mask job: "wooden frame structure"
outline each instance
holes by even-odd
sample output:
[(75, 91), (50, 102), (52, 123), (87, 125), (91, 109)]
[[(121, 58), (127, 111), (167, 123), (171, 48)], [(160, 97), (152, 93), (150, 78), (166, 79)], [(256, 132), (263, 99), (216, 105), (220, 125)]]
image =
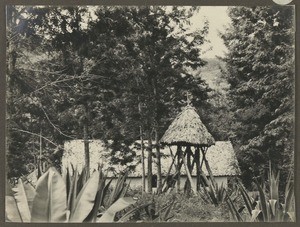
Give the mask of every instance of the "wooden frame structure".
[[(164, 145), (168, 145), (170, 149), (170, 154), (172, 158), (172, 161), (162, 186), (165, 192), (170, 186), (167, 182), (174, 164), (176, 170), (172, 177), (172, 182), (176, 181), (177, 187), (177, 192), (180, 192), (181, 184), (180, 178), (181, 174), (181, 168), (184, 167), (187, 175), (187, 180), (185, 183), (185, 191), (189, 191), (193, 189), (200, 190), (201, 183), (210, 184), (210, 183), (203, 171), (203, 166), (204, 164), (211, 179), (211, 183), (215, 186), (216, 183), (213, 177), (212, 171), (206, 158), (206, 153), (209, 147), (215, 144), (214, 139), (202, 122), (194, 107), (192, 107), (189, 103), (175, 119), (171, 124), (159, 142)], [(192, 174), (194, 168), (196, 168), (196, 177), (197, 175), (196, 185), (193, 185)], [(175, 155), (171, 148), (172, 144), (178, 146)], [(192, 147), (194, 148), (194, 152), (192, 151)]]

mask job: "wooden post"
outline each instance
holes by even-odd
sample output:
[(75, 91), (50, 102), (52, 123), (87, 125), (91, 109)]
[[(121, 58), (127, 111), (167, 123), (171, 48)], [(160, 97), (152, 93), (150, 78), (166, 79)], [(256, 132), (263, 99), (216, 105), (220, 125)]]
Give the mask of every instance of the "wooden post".
[[(145, 158), (144, 145), (143, 128), (141, 120), (139, 126), (140, 132), (141, 148), (141, 156), (142, 172), (142, 191), (145, 192), (146, 190), (146, 182), (145, 175), (146, 177), (145, 168)], [(142, 112), (142, 106), (140, 99), (140, 95), (138, 95), (138, 112), (141, 116)], [(138, 86), (139, 86), (138, 80), (137, 82)]]
[[(180, 153), (182, 152), (178, 152), (178, 149), (175, 155), (175, 157), (173, 154), (171, 148), (170, 150), (171, 156), (173, 160), (173, 165), (174, 165), (176, 170), (175, 175), (174, 173), (171, 180), (173, 181), (174, 179), (177, 183), (179, 178), (180, 179), (179, 177), (178, 179), (178, 172), (180, 176), (180, 171), (183, 164), (183, 159), (181, 158), (180, 160), (178, 154), (179, 153)], [(177, 165), (175, 162), (176, 158), (175, 158), (177, 155)], [(178, 164), (178, 159), (179, 159), (179, 163)], [(175, 190), (178, 192), (178, 189)], [(181, 151), (181, 148), (180, 150)], [(164, 190), (165, 192), (165, 189)]]
[[(201, 158), (200, 151), (199, 147), (197, 149), (198, 151), (197, 152), (198, 154), (196, 155), (199, 155), (198, 163), (200, 163), (198, 168), (199, 174), (199, 191), (200, 189), (201, 183), (203, 183), (203, 185), (210, 184), (210, 182), (207, 178), (203, 171), (202, 172), (202, 168), (205, 156), (202, 156), (202, 161)], [(200, 159), (201, 160), (201, 164), (200, 161)], [(202, 147), (201, 150), (202, 152)]]
[(85, 103), (84, 107), (85, 113), (84, 113), (85, 115), (82, 120), (83, 126), (83, 131), (84, 149), (85, 165), (87, 177), (88, 180), (90, 173), (90, 159), (89, 142), (89, 118), (90, 116), (89, 107), (88, 103)]
[(170, 147), (171, 158), (172, 156), (172, 162), (169, 168), (165, 178), (162, 184), (162, 188), (163, 190), (164, 186), (166, 183), (170, 174), (173, 164), (174, 165), (177, 154), (177, 152), (174, 157), (171, 149)]
[(182, 152), (181, 147), (182, 146), (178, 145), (177, 152), (178, 156), (177, 157), (177, 188), (176, 192), (179, 193), (180, 191), (180, 181), (181, 173), (180, 175), (181, 163), (180, 165), (182, 158)]
[(187, 165), (190, 172), (192, 172), (192, 166), (191, 157), (192, 153), (190, 145), (189, 147), (188, 145), (186, 149), (187, 161)]
[(148, 148), (147, 146), (148, 154), (148, 163), (147, 180), (147, 191), (148, 193), (152, 193), (152, 142), (151, 135), (152, 134), (148, 133)]
[(42, 166), (42, 130), (40, 127), (39, 142), (39, 146), (40, 144), (39, 149), (38, 164), (38, 178), (41, 177), (42, 173), (43, 175)]
[[(141, 156), (142, 172), (142, 191), (145, 192), (146, 190), (146, 183), (145, 174), (146, 176), (145, 171), (145, 159), (144, 144), (143, 129), (142, 125), (139, 126), (140, 132), (141, 148)], [(139, 99), (139, 95), (138, 97), (139, 102), (138, 105), (139, 112), (141, 115), (141, 104)]]
[(192, 190), (193, 190), (192, 184), (192, 180), (190, 171), (188, 167), (187, 161), (186, 160), (184, 156), (183, 158), (183, 164), (184, 164), (187, 175), (187, 177), (190, 182), (191, 191)]
[(162, 191), (162, 181), (161, 164), (161, 159), (160, 150), (158, 134), (158, 128), (157, 124), (156, 124), (154, 132), (155, 134), (155, 144), (156, 156), (157, 164), (156, 162), (157, 170), (157, 192), (159, 195)]
[(142, 126), (140, 129), (141, 134), (140, 139), (141, 137), (141, 155), (142, 171), (142, 191), (145, 192), (146, 190), (146, 183), (145, 174), (146, 176), (145, 171), (145, 159), (144, 144), (142, 133), (143, 132), (142, 130)]
[[(191, 157), (192, 153), (191, 148), (190, 146), (187, 146), (185, 151), (187, 158), (187, 167), (191, 176), (192, 176), (192, 170), (193, 170), (191, 161)], [(192, 181), (191, 181), (187, 179), (186, 182), (186, 187), (188, 193), (192, 187)]]
[(196, 166), (196, 173), (197, 177), (196, 190), (199, 191), (200, 189), (200, 183), (201, 179), (200, 172), (201, 171), (200, 167), (201, 169), (200, 164), (200, 152), (199, 147), (196, 147), (195, 150), (195, 156), (194, 158)]
[(206, 155), (207, 147), (206, 149), (204, 148), (201, 149), (203, 157), (203, 158), (205, 165), (210, 177), (210, 181), (211, 181), (214, 188), (216, 188), (216, 182), (214, 178), (213, 174), (211, 170), (208, 162), (205, 155)]

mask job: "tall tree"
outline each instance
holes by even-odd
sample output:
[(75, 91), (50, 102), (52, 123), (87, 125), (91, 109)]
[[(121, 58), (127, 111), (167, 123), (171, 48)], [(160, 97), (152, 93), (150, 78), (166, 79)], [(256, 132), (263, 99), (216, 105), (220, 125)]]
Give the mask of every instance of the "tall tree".
[[(39, 94), (32, 95), (37, 85), (40, 81), (34, 70), (28, 70), (39, 59), (35, 57), (42, 54), (44, 50), (42, 47), (36, 47), (35, 44), (41, 42), (42, 38), (36, 32), (35, 28), (28, 21), (32, 19), (29, 15), (31, 14), (33, 8), (21, 6), (7, 6), (7, 7), (7, 45), (8, 49), (7, 60), (7, 136), (7, 151), (8, 177), (19, 176), (28, 172), (28, 164), (33, 162), (37, 156), (36, 147), (39, 145), (40, 129), (45, 126), (43, 123), (45, 118), (40, 118), (44, 115), (39, 107), (40, 103)], [(49, 143), (53, 146), (52, 138), (47, 138), (43, 136), (45, 143)]]
[[(161, 192), (161, 168), (159, 140), (168, 125), (170, 120), (180, 109), (182, 99), (184, 99), (187, 90), (191, 91), (194, 95), (195, 99), (195, 105), (203, 104), (207, 98), (207, 88), (202, 80), (194, 78), (189, 72), (188, 68), (195, 69), (204, 65), (204, 61), (200, 57), (200, 51), (208, 28), (207, 24), (202, 28), (194, 32), (187, 31), (192, 16), (199, 9), (196, 7), (142, 7), (132, 16), (136, 23), (139, 27), (140, 31), (135, 48), (137, 62), (141, 65), (143, 85), (144, 89), (140, 95), (141, 99), (144, 104), (144, 127), (147, 131), (148, 139), (148, 145), (151, 146), (153, 138), (157, 165), (157, 191)], [(150, 184), (151, 180), (151, 166), (148, 164), (148, 190), (152, 188)], [(152, 159), (152, 147), (148, 147), (148, 161)]]
[(226, 77), (231, 86), (230, 89), (230, 95), (233, 101), (233, 110), (235, 113), (235, 119), (237, 123), (232, 130), (236, 132), (235, 145), (239, 151), (238, 156), (242, 169), (244, 179), (248, 179), (252, 175), (261, 175), (268, 164), (269, 159), (278, 169), (282, 168), (285, 175), (289, 169), (293, 168), (294, 118), (294, 8), (289, 6), (280, 7), (276, 6), (268, 7), (231, 7), (229, 10), (229, 15), (233, 23), (222, 36), (229, 51), (224, 60), (227, 64), (227, 70)]
[[(18, 129), (25, 130), (32, 135), (39, 135), (41, 127), (44, 140), (43, 150), (53, 150), (54, 144), (60, 147), (66, 139), (85, 138), (86, 162), (88, 166), (88, 139), (94, 138), (106, 140), (112, 149), (111, 160), (125, 165), (130, 162), (135, 154), (129, 149), (129, 145), (141, 136), (149, 141), (148, 151), (150, 166), (152, 166), (152, 140), (155, 139), (154, 145), (158, 168), (160, 168), (160, 154), (158, 141), (174, 116), (179, 112), (185, 98), (186, 91), (190, 91), (193, 95), (193, 104), (197, 107), (206, 103), (208, 88), (201, 78), (196, 78), (189, 73), (189, 68), (196, 68), (204, 65), (204, 61), (200, 57), (200, 51), (208, 28), (206, 24), (201, 30), (189, 33), (185, 31), (189, 24), (189, 20), (197, 8), (165, 7), (98, 7), (94, 12), (96, 18), (91, 19), (88, 15), (90, 11), (84, 7), (42, 7), (30, 8), (24, 20), (27, 25), (25, 31), (30, 27), (39, 39), (41, 48), (26, 49), (30, 57), (24, 57), (18, 63), (24, 74), (30, 81), (26, 80), (24, 84), (31, 88), (26, 92), (22, 91), (18, 96), (20, 109), (11, 111), (18, 116), (27, 117), (25, 122), (19, 118), (15, 121), (24, 123)], [(151, 186), (151, 169), (148, 173), (149, 189)], [(121, 150), (122, 157), (114, 156)], [(35, 60), (28, 65), (28, 59)], [(159, 173), (158, 186), (161, 178)], [(26, 150), (31, 148), (29, 143)], [(21, 145), (24, 141), (18, 141)]]

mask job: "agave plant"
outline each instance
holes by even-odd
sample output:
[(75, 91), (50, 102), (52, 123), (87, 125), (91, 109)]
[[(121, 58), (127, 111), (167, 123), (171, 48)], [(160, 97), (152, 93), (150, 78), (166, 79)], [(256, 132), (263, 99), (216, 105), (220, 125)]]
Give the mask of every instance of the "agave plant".
[(259, 200), (258, 200), (254, 210), (252, 212), (252, 221), (256, 220), (265, 222), (274, 221), (280, 222), (285, 221), (295, 221), (295, 207), (294, 188), (290, 175), (287, 182), (285, 190), (285, 196), (284, 203), (280, 203), (278, 190), (279, 186), (279, 171), (277, 174), (273, 171), (272, 171), (270, 166), (269, 175), (269, 194), (265, 189), (264, 185), (260, 185), (257, 181), (255, 182), (257, 186), (259, 193)]
[(214, 204), (216, 206), (217, 206), (224, 202), (226, 195), (226, 191), (224, 186), (223, 183), (219, 186), (217, 183), (214, 187), (212, 184), (209, 184), (208, 188), (206, 188), (204, 187), (202, 191), (199, 192), (200, 195), (204, 201)]
[(162, 202), (158, 199), (154, 201), (154, 197), (150, 202), (143, 203), (139, 205), (135, 206), (135, 208), (130, 210), (130, 211), (123, 215), (122, 216), (118, 221), (119, 222), (126, 222), (131, 221), (131, 222), (135, 221), (140, 222), (166, 222), (173, 218), (173, 215), (171, 215), (172, 208), (174, 207), (176, 199), (177, 198), (173, 197), (166, 202)]
[[(110, 183), (105, 184), (106, 178), (101, 171), (95, 171), (90, 178), (82, 176), (83, 173), (79, 177), (76, 170), (72, 176), (65, 176), (66, 183), (63, 178), (54, 167), (50, 167), (47, 172), (42, 175), (38, 180), (35, 188), (19, 179), (17, 186), (12, 189), (12, 195), (6, 195), (6, 221), (17, 222), (110, 222), (114, 221), (116, 213), (135, 203), (135, 200), (129, 197), (124, 197), (126, 189), (124, 190), (125, 182), (124, 177), (119, 177), (116, 184), (113, 195), (113, 199), (109, 199), (110, 203), (108, 208), (104, 206), (104, 198)], [(104, 208), (104, 212), (100, 212), (100, 207)], [(82, 187), (78, 186), (82, 183)]]
[(234, 203), (234, 199), (231, 198), (231, 196), (229, 196), (227, 192), (225, 192), (225, 196), (226, 196), (225, 200), (229, 208), (229, 210), (233, 219), (236, 221), (241, 221), (239, 222), (245, 221), (241, 214), (244, 209), (246, 208), (250, 217), (251, 217), (253, 211), (255, 207), (257, 202), (252, 198), (249, 196), (246, 190), (242, 184), (238, 181), (238, 191), (236, 192), (240, 192), (241, 195), (245, 204), (245, 205), (239, 208), (238, 209)]
[(279, 188), (279, 172), (276, 173), (269, 165), (268, 185), (268, 189), (263, 181), (260, 185), (256, 179), (255, 181), (259, 194), (259, 199), (255, 200), (249, 196), (246, 190), (240, 182), (239, 185), (239, 190), (245, 204), (245, 205), (239, 208), (236, 207), (230, 197), (226, 195), (226, 201), (228, 205), (230, 211), (234, 220), (239, 221), (244, 221), (244, 217), (243, 219), (241, 213), (246, 207), (248, 215), (248, 220), (252, 221), (273, 222), (292, 221), (294, 222), (296, 218), (295, 215), (295, 207), (294, 186), (291, 178), (291, 173), (288, 178), (285, 190), (285, 194), (284, 203), (280, 203), (278, 190)]

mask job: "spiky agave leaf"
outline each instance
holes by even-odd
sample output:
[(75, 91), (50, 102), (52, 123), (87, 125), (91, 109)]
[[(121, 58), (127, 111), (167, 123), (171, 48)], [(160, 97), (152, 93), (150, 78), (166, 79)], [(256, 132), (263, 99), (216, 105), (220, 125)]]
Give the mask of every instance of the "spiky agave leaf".
[(259, 192), (260, 200), (260, 204), (263, 216), (263, 220), (265, 221), (269, 221), (270, 220), (269, 215), (268, 204), (267, 206), (266, 196), (264, 191), (260, 185), (257, 181), (257, 179), (255, 182)]
[(279, 170), (276, 174), (275, 172), (276, 171), (272, 169), (271, 162), (269, 165), (269, 183), (270, 199), (273, 200), (279, 200), (279, 195), (278, 191), (279, 185)]
[(5, 196), (5, 217), (7, 222), (21, 222), (23, 221), (18, 207), (15, 198), (12, 196)]
[(130, 220), (130, 218), (132, 218), (136, 213), (137, 212), (138, 212), (146, 208), (152, 204), (152, 202), (148, 202), (148, 203), (143, 204), (133, 208), (133, 209), (130, 210), (121, 217), (118, 221), (119, 222), (125, 222)]
[(246, 191), (246, 190), (243, 185), (239, 182), (238, 181), (240, 191), (246, 207), (247, 207), (247, 208), (249, 215), (252, 215), (252, 211), (254, 208), (250, 197)]
[(14, 191), (14, 197), (19, 211), (22, 219), (22, 222), (30, 222), (31, 218), (30, 208), (29, 207), (27, 198), (24, 186), (22, 181), (19, 177), (16, 187), (11, 189)]
[(278, 201), (274, 199), (271, 199), (268, 201), (270, 209), (270, 214), (273, 220), (277, 218), (278, 216)]
[(120, 198), (107, 209), (104, 213), (97, 221), (98, 222), (113, 222), (115, 217), (116, 213), (122, 210), (123, 210), (131, 205), (132, 205), (136, 202), (133, 198), (129, 197), (122, 197), (124, 198)]
[(115, 186), (114, 185), (113, 191), (112, 191), (108, 200), (108, 204), (107, 205), (108, 207), (111, 206), (111, 205), (125, 194), (124, 191), (126, 192), (126, 186), (125, 182), (128, 174), (128, 172), (123, 173), (125, 174), (120, 173)]
[(238, 211), (238, 209), (236, 207), (228, 194), (227, 192), (226, 195), (226, 202), (228, 206), (233, 219), (236, 221), (241, 222), (243, 221), (243, 219)]
[(95, 200), (94, 205), (91, 211), (84, 221), (87, 222), (95, 222), (97, 217), (98, 212), (100, 207), (104, 205), (102, 204), (105, 193), (105, 186), (106, 176), (104, 176), (100, 168), (99, 169), (99, 182), (98, 189)]
[(74, 207), (71, 211), (70, 216), (70, 222), (83, 222), (87, 216), (88, 216), (94, 205), (95, 200), (97, 191), (98, 191), (99, 177), (99, 172), (97, 171), (93, 173), (93, 174), (85, 184), (79, 193), (76, 199)]
[(39, 179), (37, 183), (36, 190), (36, 194), (34, 198), (33, 203), (31, 221), (34, 222), (65, 222), (66, 220), (67, 203), (66, 198), (66, 188), (63, 179), (54, 167), (50, 167), (47, 172), (42, 175)]
[(294, 197), (294, 187), (293, 183), (291, 179), (291, 174), (289, 174), (288, 180), (286, 185), (285, 192), (285, 212), (289, 212), (295, 210), (293, 209), (292, 209)]

